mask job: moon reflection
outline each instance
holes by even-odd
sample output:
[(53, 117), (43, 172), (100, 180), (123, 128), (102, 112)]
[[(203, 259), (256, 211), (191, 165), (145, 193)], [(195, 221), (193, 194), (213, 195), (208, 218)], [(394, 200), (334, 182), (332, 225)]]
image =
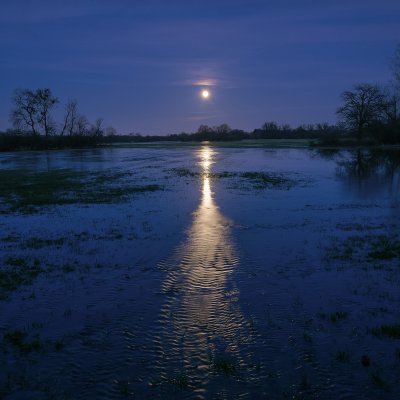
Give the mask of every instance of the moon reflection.
[(248, 340), (248, 332), (244, 331), (245, 323), (238, 306), (238, 291), (232, 279), (232, 273), (239, 262), (238, 256), (231, 235), (232, 222), (221, 213), (213, 198), (211, 170), (217, 152), (206, 146), (198, 152), (199, 164), (201, 171), (201, 201), (194, 214), (193, 221), (187, 233), (187, 239), (177, 248), (172, 257), (159, 267), (169, 271), (162, 289), (167, 296), (167, 300), (162, 308), (159, 321), (160, 325), (159, 336), (156, 341), (160, 356), (160, 373), (162, 379), (170, 379), (171, 373), (184, 372), (188, 379), (188, 384), (203, 397), (212, 372), (213, 359), (221, 355), (231, 360), (238, 366), (244, 362), (240, 354), (239, 343)]

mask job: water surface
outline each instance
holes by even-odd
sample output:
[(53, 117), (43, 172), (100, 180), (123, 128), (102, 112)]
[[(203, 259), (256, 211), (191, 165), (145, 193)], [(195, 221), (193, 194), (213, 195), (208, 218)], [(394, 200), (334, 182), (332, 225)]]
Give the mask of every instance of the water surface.
[(380, 332), (382, 325), (394, 326), (400, 322), (399, 300), (400, 254), (399, 227), (400, 175), (398, 151), (322, 151), (302, 149), (222, 148), (206, 145), (190, 148), (139, 148), (6, 153), (0, 154), (0, 169), (9, 173), (67, 171), (71, 179), (78, 173), (87, 191), (100, 182), (103, 190), (154, 187), (158, 190), (130, 192), (124, 197), (84, 197), (84, 202), (75, 201), (9, 210), (9, 202), (17, 202), (18, 193), (1, 192), (0, 257), (2, 271), (38, 265), (41, 273), (10, 291), (5, 290), (0, 305), (0, 394), (7, 399), (169, 398), (202, 399), (395, 398), (399, 397), (400, 347), (399, 337)]

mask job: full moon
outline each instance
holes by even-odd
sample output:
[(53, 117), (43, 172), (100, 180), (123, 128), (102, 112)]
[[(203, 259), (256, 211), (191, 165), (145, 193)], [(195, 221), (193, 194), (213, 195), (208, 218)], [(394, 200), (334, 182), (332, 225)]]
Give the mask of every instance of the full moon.
[(201, 95), (203, 99), (205, 99), (209, 98), (210, 94), (210, 92), (208, 90), (204, 89), (203, 91), (202, 89)]

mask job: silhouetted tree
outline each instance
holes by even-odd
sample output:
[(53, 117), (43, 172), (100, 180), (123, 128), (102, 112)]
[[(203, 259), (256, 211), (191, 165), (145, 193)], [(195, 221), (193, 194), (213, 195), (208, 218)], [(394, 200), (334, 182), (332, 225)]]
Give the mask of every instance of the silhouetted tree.
[(226, 134), (230, 132), (231, 130), (231, 129), (228, 124), (224, 123), (225, 124), (222, 124), (213, 128), (213, 131), (219, 134)]
[(42, 128), (46, 137), (54, 132), (54, 125), (51, 119), (50, 112), (54, 105), (58, 102), (57, 98), (53, 96), (50, 89), (45, 88), (34, 91), (27, 89), (17, 89), (13, 95), (14, 108), (11, 113), (11, 121), (14, 127), (19, 130), (29, 130), (35, 135), (39, 133), (39, 128)]
[(82, 115), (79, 115), (76, 122), (77, 131), (76, 133), (81, 136), (83, 136), (87, 134), (88, 133), (88, 129), (89, 123), (86, 117)]
[(65, 109), (65, 113), (63, 125), (60, 133), (62, 137), (65, 133), (67, 133), (71, 136), (75, 131), (77, 115), (77, 101), (75, 100), (69, 100), (66, 105)]
[(383, 112), (386, 118), (388, 124), (393, 125), (397, 123), (398, 119), (399, 108), (400, 98), (400, 94), (392, 87), (387, 87), (384, 92), (385, 100), (383, 106)]
[(90, 132), (91, 136), (100, 137), (103, 135), (103, 130), (102, 128), (103, 120), (102, 118), (98, 118), (92, 126), (90, 130)]
[(28, 89), (22, 90), (23, 89), (18, 89), (14, 91), (14, 95), (12, 99), (15, 107), (12, 111), (10, 117), (12, 124), (15, 129), (24, 131), (28, 129), (32, 131), (32, 133), (36, 135), (38, 133), (37, 128), (37, 106), (34, 92)]
[(212, 128), (207, 125), (200, 125), (197, 132), (200, 133), (210, 133), (214, 130)]
[(342, 93), (341, 97), (345, 105), (337, 109), (337, 113), (343, 120), (348, 127), (356, 132), (359, 141), (362, 137), (366, 127), (370, 126), (373, 122), (378, 121), (381, 116), (385, 106), (385, 97), (379, 88), (376, 86), (368, 84), (359, 84), (354, 86), (353, 91), (346, 91)]

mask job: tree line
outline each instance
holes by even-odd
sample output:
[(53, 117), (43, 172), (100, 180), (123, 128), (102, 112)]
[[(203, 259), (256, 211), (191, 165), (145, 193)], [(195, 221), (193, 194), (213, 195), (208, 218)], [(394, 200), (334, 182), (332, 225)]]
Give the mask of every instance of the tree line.
[(11, 150), (21, 148), (35, 149), (48, 148), (79, 147), (90, 147), (98, 145), (104, 134), (116, 134), (115, 129), (111, 127), (103, 128), (103, 118), (97, 118), (92, 124), (79, 110), (77, 100), (68, 100), (64, 107), (64, 114), (61, 122), (57, 122), (53, 116), (53, 111), (56, 105), (60, 103), (59, 99), (55, 96), (49, 88), (40, 88), (35, 90), (27, 89), (15, 89), (12, 99), (13, 107), (10, 114), (10, 120), (12, 124), (12, 128), (0, 135), (0, 150)]
[(163, 141), (228, 141), (250, 139), (272, 139), (276, 138), (297, 139), (297, 138), (318, 139), (320, 144), (338, 144), (345, 139), (347, 144), (353, 138), (355, 144), (382, 143), (400, 143), (400, 45), (398, 45), (392, 61), (393, 79), (383, 88), (375, 84), (363, 83), (354, 85), (352, 89), (344, 91), (341, 95), (342, 104), (336, 111), (338, 123), (332, 126), (326, 123), (304, 125), (294, 128), (286, 124), (280, 126), (274, 122), (265, 122), (261, 127), (249, 132), (238, 129), (232, 129), (227, 123), (212, 127), (202, 124), (196, 132), (165, 135), (156, 135), (144, 136), (139, 134), (119, 135), (113, 127), (103, 128), (103, 118), (98, 118), (92, 124), (78, 109), (77, 100), (70, 100), (65, 104), (63, 120), (58, 123), (53, 119), (52, 111), (59, 102), (49, 88), (29, 89), (16, 89), (12, 98), (13, 106), (10, 117), (13, 128), (0, 135), (0, 150), (9, 150), (17, 148), (48, 148), (94, 146), (103, 143)]

